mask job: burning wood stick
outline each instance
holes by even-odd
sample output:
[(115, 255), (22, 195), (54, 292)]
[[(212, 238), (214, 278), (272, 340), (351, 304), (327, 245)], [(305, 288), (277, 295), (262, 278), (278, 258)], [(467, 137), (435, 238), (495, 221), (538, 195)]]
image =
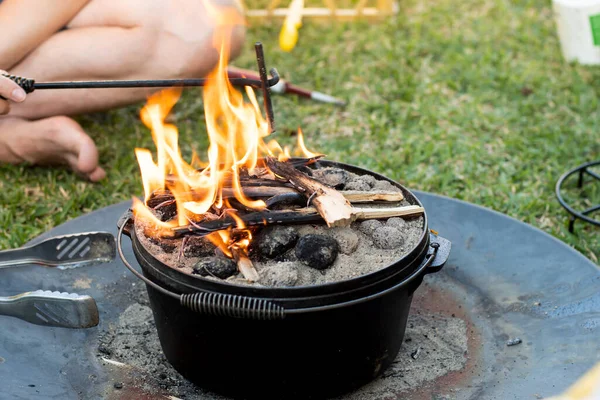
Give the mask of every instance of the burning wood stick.
[[(281, 182), (275, 180), (271, 171), (263, 167), (256, 167), (252, 175), (241, 173), (239, 177), (240, 182), (249, 181), (263, 185), (270, 185), (281, 186)], [(285, 161), (286, 164), (290, 164), (295, 168), (299, 168), (311, 165), (317, 162), (325, 156), (323, 155), (317, 155), (312, 157), (292, 157)], [(178, 178), (172, 175), (168, 175), (165, 179), (166, 182), (172, 184), (176, 182)], [(231, 182), (232, 174), (230, 173), (225, 175), (224, 179), (224, 183), (231, 186)], [(264, 162), (264, 158), (259, 159), (259, 163)], [(198, 170), (198, 172), (202, 172), (206, 170)]]
[[(395, 202), (402, 201), (404, 197), (402, 192), (380, 191), (372, 191), (368, 192), (356, 191), (339, 191), (345, 199), (352, 203), (367, 203), (377, 201)], [(260, 186), (246, 185), (242, 184), (242, 190), (245, 196), (249, 198), (258, 199), (271, 198), (275, 196), (289, 195), (288, 200), (293, 200), (294, 196), (305, 197), (295, 189), (284, 186)], [(147, 202), (147, 207), (154, 208), (165, 202), (174, 200), (174, 197), (169, 190), (155, 192)], [(222, 192), (225, 199), (235, 197), (232, 189), (226, 187)], [(195, 197), (202, 198), (201, 192), (191, 192), (187, 194), (183, 196), (194, 198)]]
[[(321, 223), (325, 222), (316, 208), (310, 207), (301, 209), (264, 212), (256, 212), (238, 216), (246, 226), (257, 226), (264, 225)], [(412, 206), (392, 207), (353, 207), (352, 220), (379, 219), (394, 217), (407, 217), (421, 215), (424, 211), (423, 207), (410, 205)], [(228, 216), (217, 220), (199, 222), (192, 225), (178, 227), (173, 229), (173, 233), (177, 236), (188, 234), (202, 235), (236, 226), (237, 222), (232, 218)]]
[(292, 166), (287, 163), (281, 162), (271, 157), (267, 157), (264, 162), (270, 170), (276, 175), (288, 181), (296, 189), (304, 194), (315, 207), (329, 227), (340, 226), (348, 226), (352, 221), (353, 210), (350, 203), (340, 192), (321, 183), (309, 177)]
[(235, 260), (239, 270), (243, 274), (244, 278), (251, 282), (255, 282), (259, 280), (259, 276), (258, 273), (249, 257), (248, 258), (247, 253), (244, 249), (237, 246), (232, 246), (231, 250), (234, 260)]

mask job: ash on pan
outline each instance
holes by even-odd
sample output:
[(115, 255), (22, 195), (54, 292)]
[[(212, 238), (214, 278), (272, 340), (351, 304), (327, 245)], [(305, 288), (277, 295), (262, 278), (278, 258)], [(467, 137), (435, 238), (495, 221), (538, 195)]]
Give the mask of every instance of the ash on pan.
[[(391, 393), (399, 393), (417, 390), (427, 384), (451, 372), (464, 369), (467, 361), (467, 328), (465, 322), (459, 318), (450, 318), (444, 315), (422, 312), (419, 314), (409, 316), (405, 342), (392, 365), (377, 379), (356, 391), (335, 399), (338, 400), (383, 400)], [(110, 353), (110, 357), (104, 352), (98, 353), (97, 358), (101, 364), (106, 357), (133, 367), (136, 375), (141, 375), (135, 384), (145, 388), (148, 394), (157, 398), (161, 396), (195, 400), (229, 400), (231, 399), (204, 390), (191, 384), (168, 363), (162, 354), (160, 343), (155, 328), (151, 309), (147, 306), (148, 298), (142, 285), (136, 285), (131, 288), (134, 298), (139, 299), (140, 303), (133, 303), (124, 311), (116, 322), (100, 334), (100, 342), (106, 351)], [(417, 358), (413, 359), (415, 345), (428, 349), (437, 349), (424, 355), (423, 349)], [(417, 297), (426, 298), (428, 294), (421, 292)], [(432, 326), (436, 327), (439, 335), (431, 331)]]

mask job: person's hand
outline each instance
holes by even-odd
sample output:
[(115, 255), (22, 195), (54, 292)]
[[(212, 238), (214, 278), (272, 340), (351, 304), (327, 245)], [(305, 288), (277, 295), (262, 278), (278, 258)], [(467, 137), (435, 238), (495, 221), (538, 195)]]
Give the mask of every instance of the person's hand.
[(7, 72), (0, 70), (0, 115), (6, 115), (10, 110), (10, 105), (9, 100), (16, 102), (21, 102), (25, 100), (26, 96), (25, 91), (14, 82), (6, 77), (1, 75)]

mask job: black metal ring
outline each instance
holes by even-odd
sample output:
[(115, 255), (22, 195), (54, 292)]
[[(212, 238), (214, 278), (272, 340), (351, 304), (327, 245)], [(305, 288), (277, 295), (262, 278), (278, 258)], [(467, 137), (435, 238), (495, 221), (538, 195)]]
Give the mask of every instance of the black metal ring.
[(127, 260), (123, 252), (122, 247), (122, 238), (124, 230), (128, 222), (124, 222), (119, 228), (119, 231), (117, 237), (117, 250), (120, 257), (126, 268), (130, 270), (134, 275), (146, 283), (162, 293), (181, 301), (181, 295), (171, 292), (163, 288), (150, 280), (134, 269), (131, 265)]
[(571, 215), (569, 219), (569, 232), (573, 233), (575, 220), (580, 219), (596, 226), (600, 226), (600, 220), (594, 219), (587, 216), (587, 215), (600, 210), (600, 205), (594, 206), (580, 212), (571, 207), (564, 199), (561, 193), (563, 183), (571, 176), (579, 172), (578, 187), (581, 188), (584, 183), (584, 177), (586, 174), (590, 176), (595, 180), (600, 181), (600, 175), (588, 170), (588, 168), (598, 165), (600, 165), (600, 161), (593, 161), (578, 166), (567, 172), (562, 175), (557, 182), (555, 188), (555, 194), (561, 206)]

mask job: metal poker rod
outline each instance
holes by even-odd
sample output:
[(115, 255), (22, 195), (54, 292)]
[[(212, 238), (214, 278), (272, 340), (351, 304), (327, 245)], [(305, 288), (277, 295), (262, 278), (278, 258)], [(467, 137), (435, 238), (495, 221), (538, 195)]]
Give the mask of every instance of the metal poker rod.
[[(88, 89), (111, 88), (150, 88), (173, 87), (194, 87), (205, 86), (211, 79), (174, 79), (152, 80), (117, 80), (95, 81), (76, 81), (54, 82), (36, 82), (35, 80), (6, 74), (1, 74), (16, 83), (28, 93), (38, 90), (51, 89)], [(250, 86), (258, 89), (262, 89), (263, 85), (261, 80), (238, 77), (231, 77), (229, 80), (233, 86)], [(268, 87), (276, 85), (279, 81), (279, 75), (276, 69), (272, 68), (270, 71), (272, 78), (267, 80)]]

